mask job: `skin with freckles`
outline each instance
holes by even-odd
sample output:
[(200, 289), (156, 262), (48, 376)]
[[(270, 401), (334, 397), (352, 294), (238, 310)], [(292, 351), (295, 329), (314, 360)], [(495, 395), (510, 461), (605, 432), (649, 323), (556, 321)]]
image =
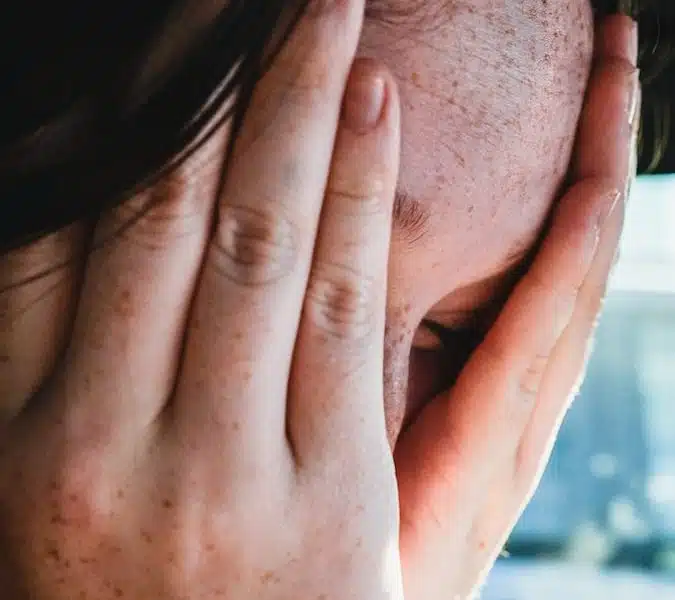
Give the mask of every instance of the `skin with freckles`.
[[(546, 39), (546, 5), (532, 11), (477, 3), (468, 12), (447, 1), (454, 11), (415, 21), (418, 37), (408, 53), (381, 57), (398, 65), (406, 111), (404, 171), (399, 181), (401, 104), (396, 81), (378, 61), (353, 60), (356, 50), (375, 52), (374, 25), (386, 30), (382, 14), (361, 37), (363, 3), (348, 1), (315, 3), (256, 87), (221, 183), (220, 170), (228, 126), (165, 179), (97, 220), (89, 253), (74, 231), (40, 245), (43, 251), (82, 247), (83, 258), (55, 282), (63, 302), (25, 302), (42, 289), (32, 280), (0, 296), (0, 397), (10, 409), (0, 417), (0, 590), (14, 600), (129, 599), (316, 600), (472, 600), (536, 484), (583, 367), (618, 244), (638, 130), (636, 53), (615, 42), (638, 35), (633, 23), (622, 17), (600, 26), (569, 176), (540, 247), (527, 269), (518, 268), (552, 206), (561, 178), (555, 159), (532, 150), (557, 146), (567, 159), (573, 130), (558, 113), (575, 113), (534, 83), (538, 71), (568, 73), (574, 52), (556, 66), (552, 51), (525, 63), (529, 36), (517, 34), (523, 61), (514, 84), (505, 69), (487, 75), (464, 54), (467, 82), (456, 85), (456, 121), (438, 95), (419, 93), (434, 58), (454, 56), (434, 36), (471, 31), (501, 37), (492, 61), (508, 55), (505, 22), (532, 23), (532, 39)], [(38, 269), (39, 252), (20, 250), (0, 264), (0, 287)], [(414, 330), (410, 393), (430, 402), (390, 449), (400, 425)], [(450, 157), (424, 143), (424, 120), (455, 142), (445, 174), (427, 177)], [(452, 386), (450, 379), (476, 341), (474, 326), (494, 322)], [(74, 323), (66, 331), (45, 327), (72, 311)], [(556, 123), (533, 136), (544, 107)], [(525, 272), (501, 308), (511, 276)], [(414, 30), (398, 21), (397, 43)]]
[(390, 439), (394, 440), (408, 415), (443, 386), (447, 377), (448, 351), (454, 354), (459, 368), (468, 348), (446, 348), (441, 375), (437, 336), (419, 323), (424, 319), (452, 328), (486, 330), (525, 258), (537, 240), (557, 196), (568, 165), (592, 58), (593, 20), (588, 0), (545, 2), (538, 0), (467, 0), (412, 4), (397, 0), (387, 0), (372, 7), (362, 35), (360, 54), (378, 59), (391, 68), (399, 84), (402, 101), (402, 159), (399, 180), (399, 219), (394, 231), (390, 261), (390, 288), (387, 335), (386, 398)]

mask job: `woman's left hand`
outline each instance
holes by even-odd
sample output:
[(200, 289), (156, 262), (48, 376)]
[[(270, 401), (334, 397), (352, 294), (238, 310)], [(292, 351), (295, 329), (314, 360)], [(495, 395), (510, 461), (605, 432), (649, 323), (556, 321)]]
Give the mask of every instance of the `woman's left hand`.
[(631, 19), (615, 16), (602, 23), (597, 36), (595, 64), (580, 125), (572, 173), (572, 183), (557, 208), (548, 234), (529, 271), (517, 286), (491, 331), (468, 363), (453, 390), (434, 399), (400, 440), (395, 451), (401, 509), (401, 544), (406, 600), (468, 600), (483, 582), (540, 479), (559, 427), (579, 385), (615, 258), (623, 224), (625, 200), (634, 174), (640, 95), (636, 62), (636, 29)]

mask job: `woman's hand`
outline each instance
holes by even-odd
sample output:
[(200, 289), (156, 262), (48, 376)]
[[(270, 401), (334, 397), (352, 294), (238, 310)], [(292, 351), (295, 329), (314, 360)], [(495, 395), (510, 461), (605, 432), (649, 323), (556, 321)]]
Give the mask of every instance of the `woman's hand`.
[(401, 439), (395, 451), (401, 514), (401, 546), (406, 600), (468, 600), (484, 580), (541, 477), (559, 427), (581, 379), (621, 233), (628, 187), (634, 176), (636, 142), (640, 112), (635, 27), (628, 17), (611, 17), (600, 28), (596, 43), (596, 61), (580, 126), (571, 185), (556, 210), (551, 228), (532, 266), (516, 288), (488, 336), (471, 359), (454, 388), (434, 401)]
[(95, 249), (85, 260), (20, 287), (9, 285), (36, 272), (55, 252), (71, 256), (83, 238), (80, 226), (2, 261), (3, 307), (1, 318), (0, 507), (0, 587), (6, 600), (305, 599), (403, 600), (398, 534), (399, 517), (394, 464), (385, 431), (382, 376), (387, 262), (399, 149), (399, 104), (394, 82), (383, 70), (369, 62), (352, 63), (360, 33), (363, 2), (321, 2), (300, 24), (256, 92), (233, 153), (223, 191), (215, 200), (226, 130), (164, 182), (109, 215), (96, 227)]

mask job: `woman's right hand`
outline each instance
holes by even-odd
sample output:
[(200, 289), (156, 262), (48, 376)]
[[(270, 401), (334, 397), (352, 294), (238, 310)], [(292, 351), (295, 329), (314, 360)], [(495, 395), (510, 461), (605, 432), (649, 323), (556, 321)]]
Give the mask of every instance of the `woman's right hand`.
[(20, 286), (10, 285), (39, 271), (61, 251), (72, 255), (84, 237), (80, 225), (2, 260), (3, 310), (0, 314), (0, 542), (0, 589), (8, 600), (288, 599), (403, 599), (398, 537), (399, 518), (394, 464), (385, 429), (382, 381), (387, 262), (399, 149), (399, 104), (394, 82), (385, 71), (370, 62), (352, 63), (361, 28), (363, 1), (323, 2), (303, 20), (258, 87), (233, 154), (223, 191), (215, 198), (227, 132), (223, 131), (178, 171), (102, 220), (95, 231), (96, 249), (84, 260)]

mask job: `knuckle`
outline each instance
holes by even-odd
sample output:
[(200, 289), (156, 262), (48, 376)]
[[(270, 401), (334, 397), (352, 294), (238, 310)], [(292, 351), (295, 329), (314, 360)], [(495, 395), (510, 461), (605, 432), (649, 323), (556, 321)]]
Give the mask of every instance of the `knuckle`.
[(189, 189), (191, 184), (178, 181), (172, 176), (159, 182), (150, 190), (138, 194), (123, 204), (115, 208), (109, 217), (103, 221), (96, 234), (97, 242), (105, 247), (110, 243), (131, 243), (135, 246), (148, 250), (163, 250), (177, 239), (201, 231), (201, 220), (206, 214), (204, 207), (197, 207), (195, 199), (202, 196)]
[(363, 218), (384, 216), (387, 212), (384, 200), (384, 184), (381, 178), (365, 176), (357, 185), (350, 185), (346, 182), (338, 182), (327, 192), (327, 201), (330, 201), (332, 206), (337, 206), (342, 214)]
[(215, 254), (213, 264), (219, 273), (228, 279), (242, 286), (256, 286), (270, 284), (283, 278), (291, 273), (297, 261), (298, 236), (297, 229), (292, 222), (277, 212), (226, 205), (221, 209), (218, 228), (213, 247)]
[(533, 399), (537, 397), (546, 371), (549, 360), (548, 354), (538, 354), (532, 360), (525, 371), (521, 379), (520, 384), (521, 395), (526, 399)]
[(307, 299), (309, 303), (309, 314), (313, 326), (323, 333), (335, 338), (345, 340), (360, 340), (365, 338), (372, 332), (373, 328), (376, 299), (376, 286), (373, 280), (344, 266), (328, 265), (315, 265), (307, 290)]
[(127, 201), (113, 209), (99, 227), (97, 238), (104, 242), (119, 237), (149, 250), (162, 250), (179, 238), (202, 233), (212, 210), (214, 194), (220, 175), (222, 148), (220, 136), (216, 135), (187, 160), (173, 168), (147, 189), (136, 194)]

